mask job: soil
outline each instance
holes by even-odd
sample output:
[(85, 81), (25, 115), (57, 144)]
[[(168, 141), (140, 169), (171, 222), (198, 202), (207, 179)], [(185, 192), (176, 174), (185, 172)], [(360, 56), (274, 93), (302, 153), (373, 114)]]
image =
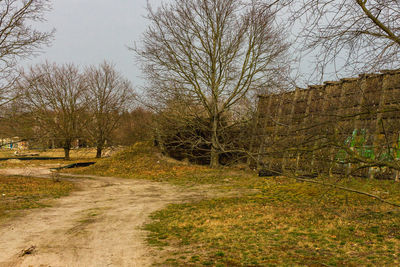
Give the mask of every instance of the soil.
[[(150, 213), (163, 208), (168, 204), (194, 200), (203, 198), (210, 194), (209, 188), (202, 188), (192, 189), (177, 187), (163, 183), (159, 183), (142, 180), (133, 180), (110, 177), (82, 176), (74, 179), (70, 174), (68, 179), (75, 182), (79, 189), (68, 196), (52, 201), (50, 207), (25, 211), (21, 215), (0, 224), (0, 266), (141, 266), (149, 266), (153, 263), (154, 252), (145, 244), (146, 232), (140, 228), (148, 221)], [(52, 177), (48, 168), (16, 169), (0, 169), (0, 174), (12, 174), (47, 177)]]

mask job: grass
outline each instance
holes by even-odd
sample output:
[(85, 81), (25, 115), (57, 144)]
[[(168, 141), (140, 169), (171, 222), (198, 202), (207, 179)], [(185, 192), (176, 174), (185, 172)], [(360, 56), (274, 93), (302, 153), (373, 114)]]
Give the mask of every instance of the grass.
[[(99, 161), (95, 157), (97, 151), (93, 148), (80, 148), (71, 150), (70, 154), (71, 158), (70, 160), (59, 159), (45, 160), (23, 160), (13, 159), (5, 161), (0, 161), (0, 169), (9, 168), (15, 168), (38, 167), (43, 167), (43, 166), (51, 168), (54, 167), (58, 167), (74, 163), (92, 161)], [(20, 153), (39, 153), (39, 157), (63, 157), (64, 153), (63, 149), (50, 149), (46, 150), (24, 150)], [(0, 149), (0, 158), (14, 158), (19, 156), (14, 155), (14, 150), (4, 149)]]
[(243, 183), (244, 180), (248, 185), (251, 181), (256, 182), (256, 178), (255, 174), (229, 168), (215, 169), (211, 169), (205, 166), (194, 165), (172, 159), (164, 156), (154, 147), (146, 143), (138, 143), (134, 145), (110, 158), (103, 159), (99, 161), (94, 165), (87, 168), (83, 168), (74, 170), (70, 170), (70, 172), (81, 174), (87, 174), (107, 176), (113, 176), (138, 179), (143, 179), (161, 182), (167, 182), (178, 185), (184, 185), (188, 186), (202, 184), (223, 184), (231, 186), (234, 183)]
[[(96, 155), (96, 149), (92, 148), (80, 148), (78, 149), (71, 149), (70, 154), (70, 156), (72, 160), (81, 159), (85, 159), (94, 158)], [(18, 151), (22, 154), (27, 153), (38, 153), (40, 157), (64, 157), (64, 150), (62, 149), (50, 149), (44, 150), (33, 149), (29, 150), (24, 150)], [(17, 150), (4, 149), (0, 149), (0, 158), (17, 157), (19, 156), (13, 153)]]
[(67, 195), (74, 187), (72, 183), (64, 181), (55, 182), (49, 179), (13, 176), (0, 176), (0, 221), (5, 218), (10, 216), (10, 214), (17, 210), (28, 209), (43, 207), (47, 205), (45, 200), (52, 198), (56, 198)]
[[(11, 168), (19, 168), (40, 167), (46, 167), (50, 168), (63, 166), (68, 165), (74, 163), (83, 162), (87, 162), (88, 160), (88, 159), (78, 159), (68, 160), (58, 159), (56, 160), (23, 160), (17, 161), (19, 160), (5, 161), (0, 161), (0, 169)], [(96, 162), (99, 159), (92, 158), (94, 159), (90, 159), (90, 161)]]
[[(214, 187), (228, 191), (235, 189), (256, 189), (256, 193), (238, 196), (202, 200), (194, 203), (174, 204), (152, 215), (153, 221), (144, 227), (149, 232), (148, 244), (160, 249), (158, 265), (177, 266), (351, 266), (373, 266), (377, 265), (396, 266), (400, 265), (400, 210), (365, 196), (318, 185), (298, 182), (294, 179), (281, 177), (265, 179), (257, 177), (253, 172), (227, 168), (218, 170), (192, 165), (169, 159), (159, 154), (155, 148), (143, 143), (134, 146), (112, 158), (101, 160), (95, 165), (88, 168), (72, 171), (81, 173), (124, 177), (166, 182), (186, 186), (214, 183)], [(368, 180), (352, 178), (335, 181), (325, 179), (325, 181), (371, 193), (390, 201), (400, 203), (400, 184), (389, 181)]]
[[(380, 264), (387, 266), (398, 266), (400, 262), (400, 210), (377, 202), (367, 197), (336, 190), (328, 190), (320, 186), (294, 182), (294, 180), (282, 178), (266, 182), (260, 193), (244, 197), (211, 199), (195, 203), (175, 204), (152, 215), (153, 222), (144, 227), (150, 232), (148, 242), (154, 246), (166, 249), (158, 263), (175, 266), (299, 266), (374, 266)], [(355, 185), (363, 181), (347, 181), (342, 183)], [(390, 186), (392, 190), (399, 190), (400, 186)], [(385, 188), (377, 183), (369, 185)], [(397, 195), (394, 199), (399, 200)]]

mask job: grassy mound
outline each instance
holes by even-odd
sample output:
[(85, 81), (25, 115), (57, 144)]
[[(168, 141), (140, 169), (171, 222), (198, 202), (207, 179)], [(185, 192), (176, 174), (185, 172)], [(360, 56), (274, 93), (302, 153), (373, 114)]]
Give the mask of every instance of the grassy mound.
[(144, 179), (163, 182), (169, 182), (175, 184), (199, 184), (230, 183), (236, 180), (238, 183), (243, 178), (256, 179), (255, 173), (248, 173), (238, 170), (225, 168), (219, 169), (212, 169), (205, 166), (195, 165), (175, 160), (162, 155), (158, 149), (149, 143), (141, 142), (134, 145), (125, 150), (118, 153), (112, 157), (100, 160), (94, 165), (87, 168), (72, 171), (72, 172), (82, 174), (89, 174), (107, 176), (114, 176), (128, 178)]

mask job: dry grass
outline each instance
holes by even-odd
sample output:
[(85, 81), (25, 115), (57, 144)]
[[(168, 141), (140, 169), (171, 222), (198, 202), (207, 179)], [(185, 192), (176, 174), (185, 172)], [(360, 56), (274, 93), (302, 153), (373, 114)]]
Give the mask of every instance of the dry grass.
[(49, 179), (13, 176), (0, 176), (0, 220), (10, 215), (14, 211), (24, 209), (36, 208), (46, 206), (45, 199), (56, 198), (67, 195), (74, 187), (72, 183), (64, 181), (55, 182)]
[[(78, 149), (72, 149), (70, 152), (70, 156), (72, 160), (81, 159), (86, 159), (95, 158), (96, 154), (96, 149), (94, 148), (80, 148)], [(29, 154), (34, 153), (38, 153), (40, 157), (64, 157), (64, 150), (62, 149), (53, 149), (41, 150), (37, 150), (33, 149), (35, 150), (26, 150), (18, 151), (22, 154), (26, 153)], [(13, 153), (17, 150), (4, 149), (0, 149), (0, 158), (16, 157), (14, 156), (17, 156)]]
[(82, 174), (87, 174), (124, 177), (125, 178), (145, 179), (154, 181), (165, 182), (181, 185), (216, 184), (214, 183), (229, 185), (236, 182), (243, 182), (245, 177), (255, 182), (257, 181), (255, 174), (229, 168), (215, 169), (211, 169), (205, 166), (194, 165), (172, 159), (164, 156), (154, 147), (147, 143), (138, 143), (134, 145), (110, 158), (103, 159), (99, 161), (94, 165), (90, 167), (75, 170), (71, 170), (71, 172)]
[[(92, 161), (96, 161), (100, 160), (95, 158), (96, 154), (96, 150), (93, 148), (82, 148), (78, 149), (71, 150), (71, 159), (69, 160), (60, 159), (42, 160), (23, 160), (13, 159), (0, 161), (0, 169), (5, 168), (16, 168), (39, 167), (48, 167), (50, 168), (63, 166), (74, 163)], [(39, 157), (63, 157), (64, 153), (62, 149), (48, 149), (50, 150), (43, 151), (35, 150), (23, 151), (20, 153), (39, 153)], [(0, 152), (0, 158), (14, 158), (16, 157), (11, 150), (2, 149)]]
[[(170, 205), (167, 209), (154, 213), (152, 217), (154, 221), (145, 227), (151, 232), (148, 240), (150, 244), (166, 249), (161, 258), (159, 264), (182, 266), (200, 266), (204, 265), (221, 266), (372, 266), (380, 264), (387, 266), (398, 266), (400, 262), (400, 210), (384, 205), (366, 197), (341, 191), (329, 190), (320, 186), (300, 183), (282, 178), (265, 182), (265, 185), (258, 194), (243, 197), (206, 200), (196, 203)], [(363, 181), (347, 181), (354, 186)], [(400, 186), (396, 185), (391, 190), (399, 192)], [(398, 192), (392, 199), (399, 199)], [(386, 187), (377, 185), (380, 189)]]
[[(84, 159), (66, 160), (60, 159), (58, 160), (32, 160), (28, 161), (24, 160), (18, 161), (13, 160), (9, 161), (0, 161), (0, 169), (9, 168), (23, 168), (46, 167), (50, 168), (59, 167), (74, 163), (82, 162), (86, 162), (89, 160), (88, 159)], [(96, 161), (99, 159), (89, 159), (91, 161)]]
[[(203, 166), (197, 166), (171, 160), (160, 155), (156, 149), (146, 144), (138, 144), (112, 158), (99, 161), (96, 165), (73, 172), (126, 177), (168, 182), (180, 185), (214, 184), (214, 188), (225, 190), (249, 188), (256, 189), (258, 193), (242, 196), (203, 200), (196, 203), (175, 204), (153, 214), (153, 222), (144, 227), (150, 232), (148, 242), (161, 249), (158, 265), (187, 266), (319, 266), (362, 266), (375, 265), (396, 266), (400, 265), (400, 210), (361, 195), (329, 188), (314, 184), (301, 183), (296, 180), (282, 177), (266, 179), (257, 177), (255, 173), (232, 169), (213, 170)], [(348, 179), (339, 181), (338, 184), (374, 194), (391, 201), (400, 203), (400, 184), (388, 181)]]

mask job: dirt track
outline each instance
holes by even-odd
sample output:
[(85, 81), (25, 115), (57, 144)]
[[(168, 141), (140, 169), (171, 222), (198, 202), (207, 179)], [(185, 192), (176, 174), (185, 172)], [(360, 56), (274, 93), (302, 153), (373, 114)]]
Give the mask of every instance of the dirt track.
[[(0, 266), (141, 266), (149, 266), (152, 262), (151, 252), (145, 244), (145, 238), (146, 232), (139, 228), (147, 221), (150, 213), (160, 209), (169, 203), (186, 201), (203, 197), (207, 193), (197, 190), (188, 190), (184, 192), (180, 189), (167, 184), (138, 180), (132, 180), (107, 177), (88, 177), (84, 179), (75, 179), (80, 189), (69, 196), (56, 200), (50, 208), (46, 208), (27, 211), (25, 215), (16, 218), (0, 226)], [(44, 169), (36, 173), (34, 169), (29, 171), (29, 176), (35, 173), (46, 175)], [(6, 174), (15, 174), (19, 169), (12, 171), (8, 170)], [(4, 174), (7, 170), (2, 170)]]

